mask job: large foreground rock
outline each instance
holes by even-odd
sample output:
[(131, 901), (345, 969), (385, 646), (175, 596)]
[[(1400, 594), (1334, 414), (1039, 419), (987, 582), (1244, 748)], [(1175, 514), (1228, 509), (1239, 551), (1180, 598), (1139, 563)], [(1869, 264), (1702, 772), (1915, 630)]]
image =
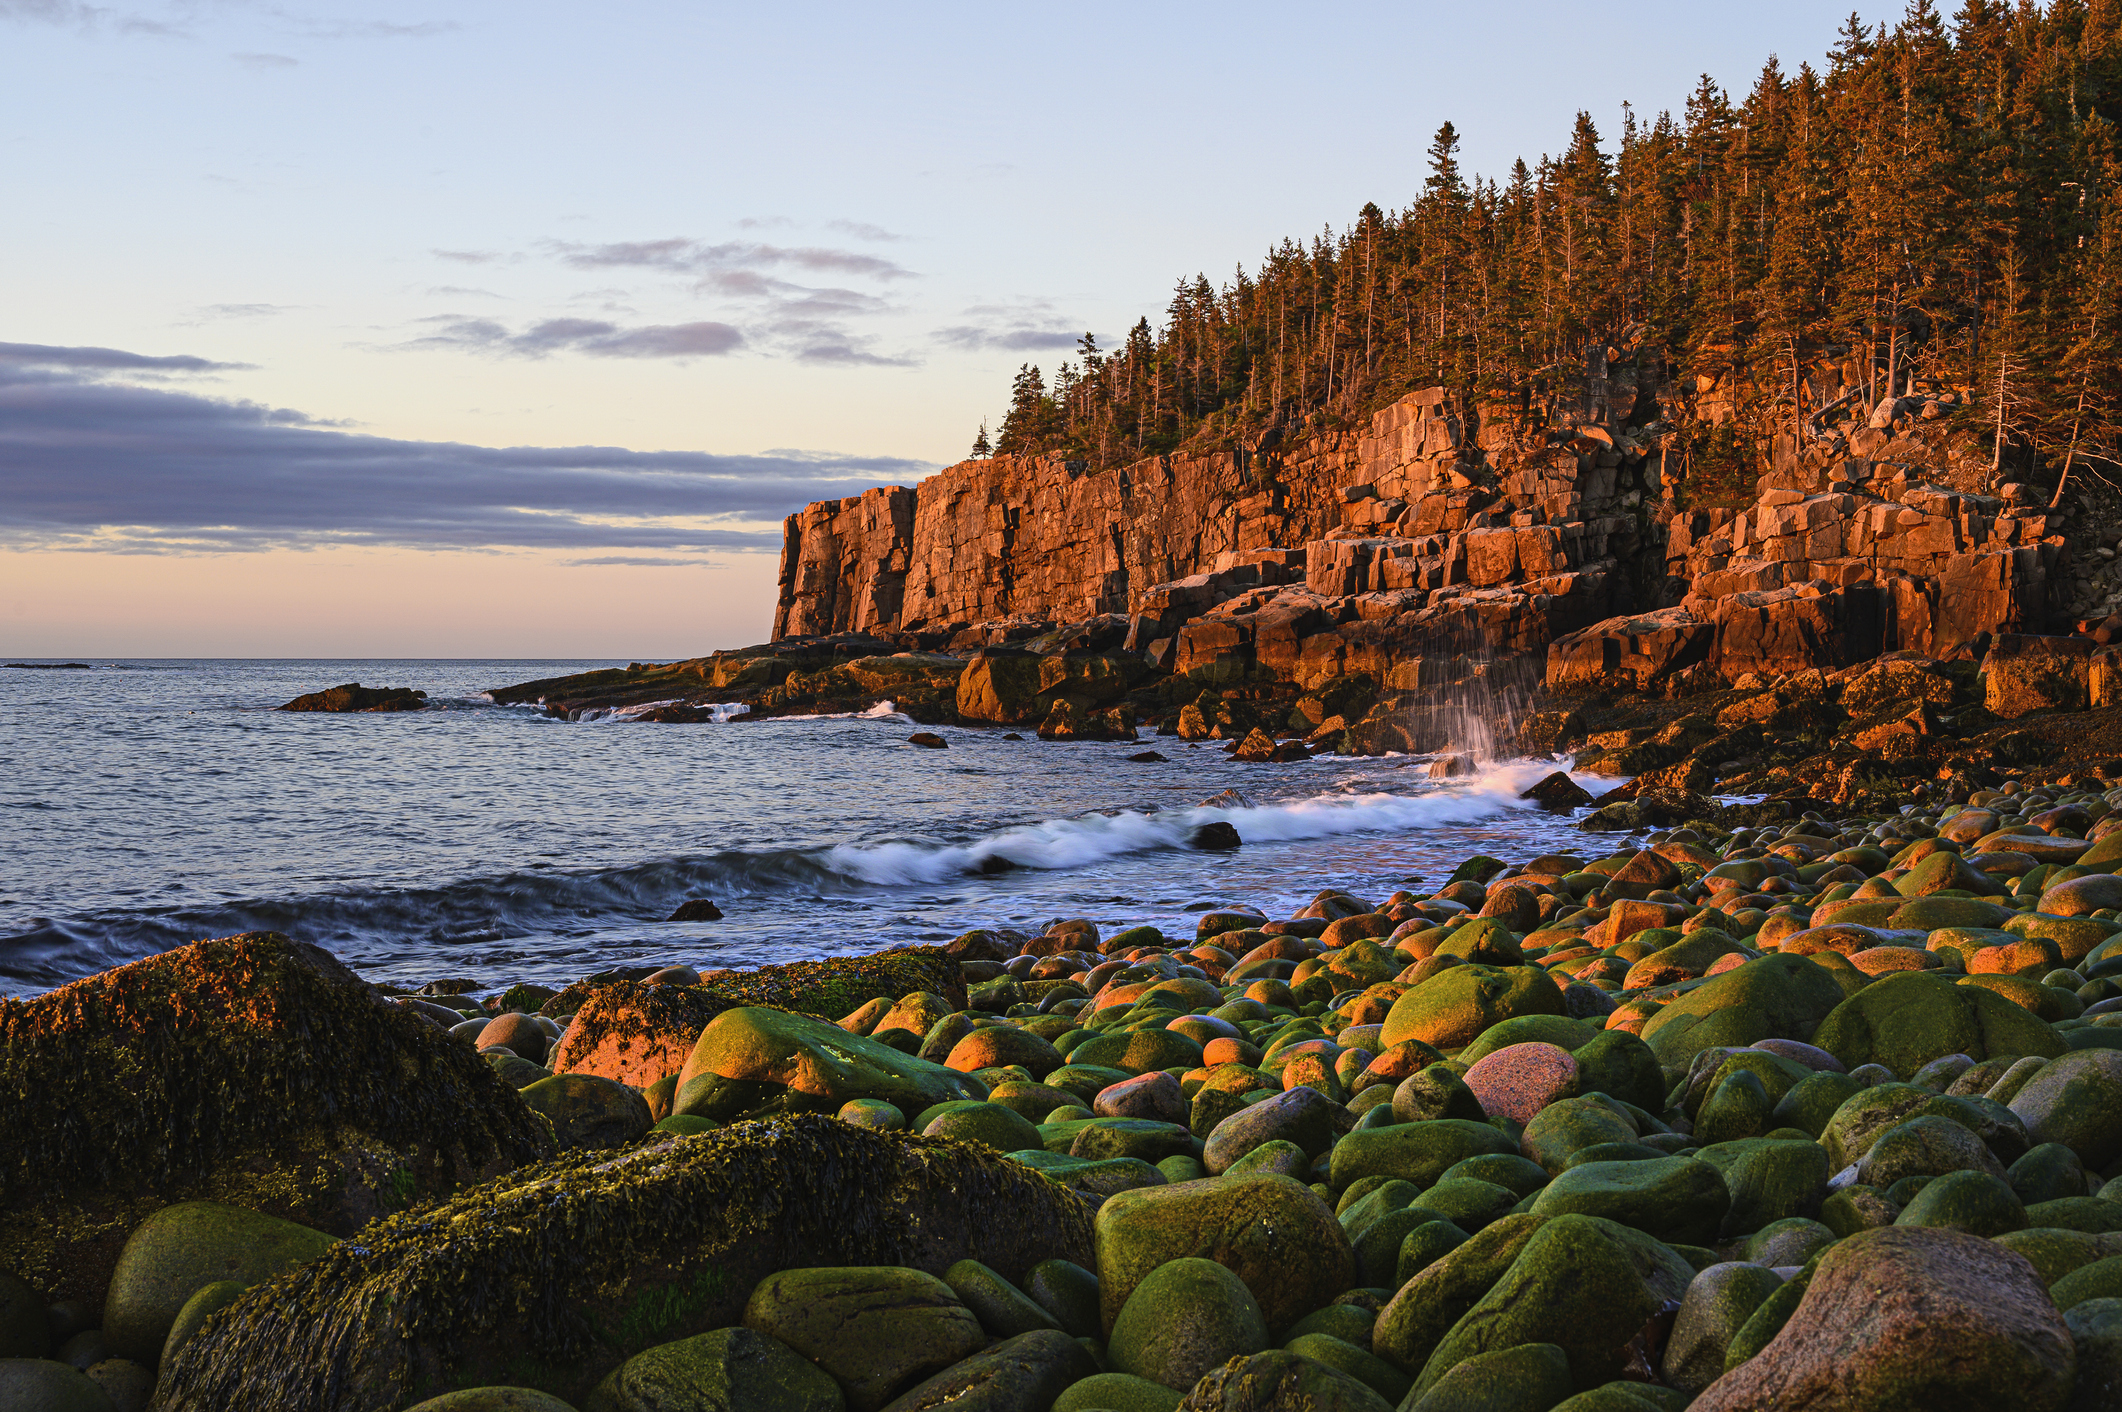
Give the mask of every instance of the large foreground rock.
[(318, 1260), (251, 1290), (185, 1345), (163, 1372), (159, 1412), (386, 1412), (452, 1387), (485, 1383), (538, 1387), (577, 1405), (614, 1368), (645, 1349), (739, 1323), (758, 1284), (777, 1270), (888, 1265), (939, 1274), (961, 1259), (976, 1259), (1014, 1282), (1045, 1258), (1092, 1261), (1089, 1206), (1028, 1168), (977, 1147), (870, 1130), (808, 1114), (649, 1143), (622, 1153), (575, 1153), (525, 1169), (477, 1191), (379, 1222)]
[(273, 933), (252, 933), (190, 945), (104, 972), (30, 1000), (0, 1000), (0, 1093), (7, 1094), (6, 1139), (0, 1141), (0, 1262), (47, 1295), (98, 1304), (127, 1235), (157, 1209), (182, 1200), (217, 1200), (343, 1237), (376, 1215), (551, 1154), (552, 1134), (487, 1063), (432, 1022), (393, 1004), (326, 952)]
[(2071, 1335), (2029, 1261), (1981, 1237), (1943, 1229), (1896, 1226), (1860, 1232), (1840, 1242), (1821, 1260), (1800, 1303), (1780, 1333), (1759, 1354), (1713, 1383), (1692, 1406), (1693, 1412), (1786, 1409), (1790, 1412), (2045, 1412), (2060, 1407), (2072, 1389), (2075, 1360)]

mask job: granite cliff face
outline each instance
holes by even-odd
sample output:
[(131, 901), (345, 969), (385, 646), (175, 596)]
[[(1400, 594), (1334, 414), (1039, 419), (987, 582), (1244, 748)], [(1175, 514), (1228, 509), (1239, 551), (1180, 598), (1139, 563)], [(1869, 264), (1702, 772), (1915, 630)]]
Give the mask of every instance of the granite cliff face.
[[(1311, 691), (1340, 678), (1368, 676), (1382, 692), (1420, 692), (1500, 670), (1558, 688), (1696, 689), (1809, 668), (1837, 669), (1896, 650), (1938, 658), (1973, 655), (1990, 634), (2039, 632), (2070, 605), (2064, 517), (2023, 486), (1989, 487), (1987, 450), (1965, 422), (1967, 394), (1945, 390), (1866, 403), (1856, 375), (1828, 357), (1807, 373), (1828, 411), (1778, 429), (1774, 399), (1735, 358), (1682, 379), (1652, 350), (1599, 349), (1578, 373), (1509, 405), (1468, 406), (1433, 387), (1382, 408), (1363, 429), (1313, 434), (1247, 449), (1156, 457), (1097, 475), (1053, 457), (968, 460), (919, 484), (814, 504), (786, 522), (776, 640), (861, 631), (955, 652), (991, 646), (1111, 614), (1126, 617), (1125, 648), (1204, 686), (1276, 681)], [(1758, 447), (1762, 474), (1719, 488), (1694, 462), (1721, 429), (1729, 445)]]

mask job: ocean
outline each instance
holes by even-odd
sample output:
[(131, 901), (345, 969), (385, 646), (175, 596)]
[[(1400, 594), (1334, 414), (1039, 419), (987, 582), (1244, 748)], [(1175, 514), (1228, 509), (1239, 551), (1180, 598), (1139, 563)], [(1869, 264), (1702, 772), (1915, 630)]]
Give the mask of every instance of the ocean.
[[(1212, 904), (1250, 904), (1284, 917), (1329, 885), (1367, 896), (1439, 885), (1463, 858), (1582, 848), (1586, 836), (1515, 797), (1554, 763), (1492, 762), (1469, 780), (1430, 781), (1425, 759), (1321, 757), (1285, 765), (1233, 762), (1216, 743), (1145, 737), (1136, 745), (1005, 740), (1000, 729), (935, 727), (950, 749), (910, 746), (915, 725), (881, 701), (865, 714), (685, 725), (559, 720), (485, 699), (486, 689), (624, 662), (473, 660), (95, 660), (91, 670), (0, 670), (0, 994), (31, 994), (195, 939), (269, 928), (329, 949), (369, 979), (415, 985), (442, 977), (558, 984), (613, 965), (682, 962), (704, 969), (786, 962), (947, 939), (979, 925), (1040, 929), (1056, 917), (1089, 917), (1109, 928), (1149, 922), (1190, 936), (1193, 914)], [(425, 689), (432, 708), (417, 713), (337, 715), (273, 711), (293, 696), (347, 682)], [(1186, 847), (1195, 826), (1228, 820), (1245, 842), (1228, 853)], [(663, 919), (693, 896), (716, 902), (722, 921), (676, 924)], [(1171, 757), (1163, 764), (1127, 760), (1147, 748)]]

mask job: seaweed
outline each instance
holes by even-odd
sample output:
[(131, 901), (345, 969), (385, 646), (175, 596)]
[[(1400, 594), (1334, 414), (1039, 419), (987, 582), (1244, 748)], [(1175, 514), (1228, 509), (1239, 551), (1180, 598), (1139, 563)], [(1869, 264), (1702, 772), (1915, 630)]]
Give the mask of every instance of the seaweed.
[(959, 1259), (976, 1258), (1014, 1280), (1043, 1258), (1093, 1263), (1090, 1205), (1031, 1169), (976, 1145), (863, 1129), (820, 1115), (739, 1123), (698, 1137), (652, 1134), (627, 1150), (564, 1154), (429, 1206), (378, 1221), (318, 1260), (248, 1291), (165, 1367), (156, 1405), (165, 1412), (378, 1412), (506, 1370), (564, 1398), (577, 1398), (639, 1349), (736, 1322), (751, 1288), (774, 1270), (801, 1266), (892, 1265), (940, 1272)]

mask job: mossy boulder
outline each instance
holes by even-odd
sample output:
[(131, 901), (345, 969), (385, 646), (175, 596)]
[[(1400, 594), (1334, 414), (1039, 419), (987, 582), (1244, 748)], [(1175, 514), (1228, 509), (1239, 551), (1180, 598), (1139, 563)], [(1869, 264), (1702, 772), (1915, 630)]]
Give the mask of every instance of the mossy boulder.
[(1780, 1220), (1817, 1215), (1830, 1174), (1827, 1152), (1815, 1142), (1763, 1137), (1711, 1145), (1699, 1149), (1693, 1156), (1719, 1170), (1730, 1196), (1730, 1205), (1718, 1234), (1719, 1241), (1749, 1234)]
[(1405, 1373), (1419, 1373), (1448, 1333), (1502, 1277), (1547, 1218), (1520, 1212), (1503, 1218), (1414, 1272), (1380, 1311), (1372, 1330), (1372, 1350)]
[(1555, 1217), (1570, 1214), (1598, 1216), (1639, 1230), (1660, 1241), (1707, 1245), (1715, 1241), (1732, 1202), (1723, 1177), (1715, 1165), (1689, 1157), (1676, 1156), (1652, 1160), (1588, 1162), (1563, 1170), (1533, 1199), (1533, 1214)]
[(112, 1403), (96, 1383), (69, 1364), (47, 1359), (0, 1359), (0, 1407), (30, 1412), (111, 1412)]
[(999, 1152), (1012, 1153), (1042, 1146), (1039, 1128), (1020, 1114), (1001, 1104), (977, 1100), (959, 1100), (940, 1105), (920, 1115), (921, 1132), (931, 1137), (983, 1143)]
[(525, 1104), (551, 1122), (556, 1140), (561, 1149), (616, 1147), (637, 1138), (653, 1124), (649, 1105), (639, 1092), (621, 1082), (584, 1073), (568, 1073), (544, 1078), (518, 1091)]
[(1960, 1053), (1979, 1061), (1998, 1055), (2033, 1055), (2054, 1058), (2068, 1052), (2068, 1046), (2054, 1029), (2011, 1001), (1980, 987), (1957, 985), (1924, 972), (1902, 972), (1879, 979), (1836, 1007), (1821, 1023), (1810, 1040), (1852, 1069), (1875, 1062), (1905, 1081), (1933, 1059)]
[(577, 1403), (613, 1369), (644, 1349), (739, 1323), (752, 1289), (775, 1271), (811, 1267), (896, 1266), (937, 1274), (970, 1257), (1014, 1280), (1043, 1260), (1091, 1261), (1090, 1208), (1077, 1196), (985, 1148), (854, 1127), (824, 1116), (801, 1115), (646, 1142), (626, 1151), (569, 1153), (452, 1199), (380, 1221), (319, 1259), (251, 1289), (189, 1342), (162, 1375), (159, 1412), (294, 1409), (328, 1404), (341, 1412), (383, 1412), (469, 1381), (531, 1386)]
[(1460, 1119), (1443, 1118), (1351, 1132), (1334, 1145), (1330, 1163), (1330, 1184), (1338, 1192), (1367, 1176), (1395, 1178), (1423, 1187), (1435, 1184), (1443, 1172), (1470, 1157), (1492, 1154), (1516, 1154), (1517, 1146), (1506, 1133), (1486, 1123)]
[(1757, 1309), (1781, 1286), (1782, 1280), (1773, 1270), (1759, 1264), (1735, 1261), (1713, 1265), (1695, 1275), (1684, 1294), (1665, 1347), (1660, 1370), (1668, 1384), (1690, 1395), (1698, 1394), (1723, 1374), (1727, 1350), (1736, 1334)]
[(1249, 1356), (1268, 1347), (1268, 1332), (1261, 1310), (1243, 1281), (1224, 1265), (1198, 1257), (1183, 1257), (1157, 1266), (1132, 1292), (1115, 1320), (1106, 1349), (1113, 1367), (1184, 1393), (1209, 1371), (1235, 1357)]
[(1681, 1301), (1695, 1270), (1667, 1246), (1635, 1229), (1593, 1216), (1566, 1213), (1547, 1220), (1530, 1238), (1497, 1282), (1451, 1327), (1416, 1377), (1417, 1394), (1425, 1392), (1468, 1357), (1530, 1343), (1554, 1343), (1566, 1354), (1573, 1385), (1591, 1387), (1621, 1376), (1628, 1360), (1627, 1343), (1668, 1304)]
[(1961, 1170), (1945, 1174), (1925, 1184), (1901, 1212), (1894, 1224), (1955, 1230), (1990, 1238), (2026, 1228), (2028, 1224), (2025, 1208), (2005, 1181), (1987, 1172)]
[(199, 1201), (165, 1207), (140, 1224), (127, 1241), (114, 1272), (104, 1305), (102, 1331), (113, 1354), (154, 1369), (177, 1315), (197, 1290), (218, 1281), (233, 1280), (249, 1286), (325, 1254), (337, 1241), (323, 1232), (223, 1203)]
[(1655, 1051), (1639, 1037), (1624, 1030), (1601, 1030), (1585, 1044), (1571, 1051), (1579, 1069), (1579, 1085), (1582, 1093), (1598, 1092), (1653, 1113), (1662, 1109), (1667, 1086)]
[(717, 1330), (645, 1349), (612, 1371), (587, 1400), (582, 1412), (664, 1412), (673, 1407), (756, 1409), (760, 1412), (842, 1412), (846, 1399), (831, 1375), (778, 1339), (744, 1326)]
[(1197, 1040), (1177, 1031), (1159, 1028), (1102, 1035), (1084, 1042), (1069, 1051), (1069, 1065), (1110, 1067), (1131, 1075), (1145, 1074), (1155, 1070), (1199, 1066), (1202, 1061), (1202, 1046)]
[(1355, 1258), (1346, 1231), (1318, 1196), (1292, 1179), (1271, 1173), (1253, 1176), (1214, 1178), (1124, 1192), (1107, 1199), (1096, 1217), (1096, 1259), (1103, 1325), (1109, 1332), (1134, 1291), (1158, 1266), (1192, 1256), (1210, 1259), (1230, 1269), (1252, 1293), (1271, 1331), (1287, 1327), (1354, 1284)]
[(2085, 1166), (2103, 1170), (2122, 1158), (2122, 1052), (2103, 1049), (2076, 1050), (2055, 1059), (2035, 1073), (2010, 1101), (2011, 1111), (2019, 1116), (2036, 1143), (2058, 1143), (2075, 1153)]
[(1181, 1394), (1145, 1379), (1122, 1373), (1096, 1373), (1074, 1384), (1060, 1395), (1052, 1405), (1053, 1412), (1176, 1412), (1182, 1401)]
[(1746, 1047), (1771, 1037), (1812, 1042), (1817, 1027), (1844, 1000), (1845, 992), (1830, 970), (1807, 957), (1777, 954), (1750, 961), (1706, 980), (1658, 1011), (1643, 1027), (1642, 1034), (1668, 1075), (1684, 1072), (1698, 1051), (1713, 1046)]
[(127, 1236), (156, 1210), (179, 1201), (214, 1200), (344, 1236), (377, 1215), (552, 1154), (551, 1133), (473, 1048), (385, 997), (324, 951), (269, 932), (195, 943), (109, 970), (30, 1000), (0, 1000), (0, 1091), (9, 1094), (8, 1140), (0, 1143), (0, 1269), (13, 1270), (52, 1298), (99, 1303)]
[(1394, 1404), (1354, 1376), (1318, 1360), (1278, 1348), (1228, 1363), (1208, 1374), (1191, 1389), (1180, 1405), (1187, 1412), (1393, 1412)]
[[(571, 1404), (533, 1389), (497, 1386), (463, 1389), (421, 1402), (405, 1412), (575, 1412)], [(625, 1412), (634, 1412), (633, 1408), (625, 1408)]]
[(1050, 1407), (1065, 1390), (1096, 1374), (1100, 1366), (1087, 1347), (1057, 1330), (1036, 1330), (1005, 1339), (929, 1378), (891, 1403), (886, 1412), (1002, 1412), (1009, 1408)]
[(987, 1338), (976, 1317), (939, 1278), (914, 1268), (867, 1266), (787, 1269), (768, 1276), (755, 1287), (744, 1307), (744, 1327), (773, 1338), (828, 1374), (844, 1390), (853, 1412), (877, 1412), (901, 1393), (986, 1346)]
[(875, 1040), (850, 1033), (825, 1020), (762, 1007), (743, 1007), (722, 1013), (704, 1029), (681, 1074), (672, 1111), (722, 1121), (740, 1117), (802, 1112), (835, 1112), (853, 1098), (879, 1098), (912, 1115), (952, 1100), (985, 1100), (988, 1086), (970, 1076), (901, 1052)]
[(1413, 1039), (1445, 1050), (1470, 1045), (1492, 1026), (1504, 1021), (1530, 1015), (1568, 1016), (1562, 991), (1544, 971), (1532, 966), (1504, 967), (1470, 964), (1447, 968), (1400, 996), (1382, 1023), (1380, 1042), (1386, 1048)]
[(1563, 1172), (1576, 1152), (1603, 1144), (1634, 1142), (1641, 1134), (1636, 1119), (1616, 1101), (1603, 1094), (1589, 1094), (1548, 1105), (1526, 1125), (1518, 1146), (1524, 1157), (1539, 1165), (1551, 1175)]
[(1267, 1143), (1280, 1141), (1293, 1144), (1310, 1160), (1324, 1154), (1334, 1142), (1336, 1105), (1312, 1088), (1300, 1086), (1240, 1109), (1219, 1122), (1207, 1137), (1202, 1158), (1209, 1172), (1219, 1174)]

